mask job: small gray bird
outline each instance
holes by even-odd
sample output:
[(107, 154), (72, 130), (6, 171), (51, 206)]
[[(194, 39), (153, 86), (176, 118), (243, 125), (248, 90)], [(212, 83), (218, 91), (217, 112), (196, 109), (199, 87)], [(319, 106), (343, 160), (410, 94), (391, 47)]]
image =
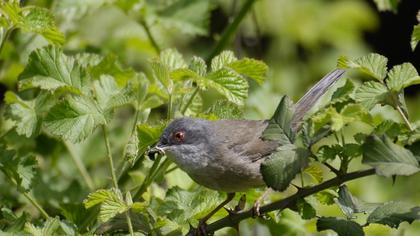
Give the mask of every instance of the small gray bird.
[[(269, 156), (279, 145), (276, 141), (262, 140), (262, 134), (268, 124), (268, 120), (221, 120), (213, 121), (189, 118), (182, 118), (173, 120), (164, 131), (157, 145), (149, 151), (148, 155), (152, 156), (157, 152), (165, 154), (192, 178), (195, 182), (208, 188), (229, 193), (246, 191), (251, 188), (265, 186), (260, 170), (260, 166), (265, 157)], [(297, 131), (305, 115), (317, 101), (343, 74), (344, 70), (335, 70), (327, 75), (307, 92), (295, 105), (295, 112), (292, 121), (292, 129)]]

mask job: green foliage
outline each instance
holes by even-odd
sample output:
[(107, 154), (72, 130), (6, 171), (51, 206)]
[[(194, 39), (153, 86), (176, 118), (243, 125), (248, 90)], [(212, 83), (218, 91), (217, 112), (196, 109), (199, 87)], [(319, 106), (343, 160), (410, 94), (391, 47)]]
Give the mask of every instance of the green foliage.
[[(413, 51), (415, 50), (420, 40), (420, 24), (419, 24), (418, 24), (413, 27), (413, 31), (411, 37), (411, 47)], [(417, 21), (420, 23), (420, 10), (417, 14)]]
[(8, 29), (19, 28), (26, 32), (36, 33), (41, 35), (50, 42), (56, 44), (64, 44), (64, 36), (59, 30), (56, 26), (54, 18), (52, 14), (47, 9), (34, 6), (30, 6), (21, 8), (19, 5), (19, 1), (12, 0), (3, 1), (0, 5), (0, 12), (5, 18), (2, 22), (1, 26)]
[[(148, 235), (174, 235), (185, 234), (222, 201), (224, 194), (199, 187), (167, 159), (160, 156), (153, 162), (144, 156), (146, 151), (159, 140), (164, 128), (173, 118), (187, 116), (205, 119), (238, 119), (251, 118), (266, 119), (274, 110), (275, 97), (286, 92), (293, 98), (312, 82), (307, 75), (319, 78), (337, 50), (363, 54), (361, 39), (362, 31), (373, 28), (375, 19), (363, 4), (356, 1), (261, 1), (255, 10), (255, 17), (246, 17), (240, 29), (228, 20), (227, 30), (219, 36), (219, 21), (210, 25), (210, 16), (232, 12), (247, 13), (226, 3), (203, 0), (146, 1), (100, 0), (76, 0), (26, 1), (9, 0), (0, 2), (0, 82), (8, 88), (0, 108), (0, 235), (77, 235), (138, 233)], [(266, 225), (274, 235), (314, 233), (305, 223), (316, 220), (317, 231), (332, 230), (341, 235), (364, 235), (362, 228), (375, 223), (397, 228), (403, 222), (412, 222), (419, 219), (419, 206), (403, 202), (367, 203), (352, 194), (347, 186), (335, 180), (344, 180), (371, 165), (379, 176), (413, 175), (419, 171), (420, 152), (418, 146), (420, 135), (416, 113), (405, 100), (404, 89), (420, 83), (420, 78), (413, 64), (403, 63), (387, 70), (387, 58), (378, 54), (370, 54), (356, 59), (342, 57), (337, 61), (340, 68), (355, 69), (368, 76), (360, 83), (350, 77), (328, 97), (307, 114), (300, 132), (291, 129), (294, 108), (292, 100), (284, 95), (263, 133), (263, 139), (278, 142), (282, 145), (262, 161), (261, 172), (267, 185), (281, 193), (276, 193), (264, 203), (290, 199), (280, 205), (293, 210), (269, 213), (269, 220), (247, 221), (241, 227)], [(237, 218), (220, 211), (213, 218), (233, 217), (218, 221), (235, 225), (259, 196), (259, 191), (250, 190)], [(270, 63), (270, 79), (266, 80), (268, 66), (262, 61), (237, 55), (228, 50), (205, 60), (196, 55), (214, 55), (210, 48), (230, 48), (243, 55), (255, 55)], [(343, 211), (345, 219), (327, 216), (324, 206), (334, 204)], [(380, 9), (396, 11), (398, 1), (375, 1)], [(270, 22), (268, 18), (260, 18), (261, 12), (269, 16), (281, 13), (283, 21)], [(269, 34), (273, 41), (267, 51), (265, 40), (258, 39), (260, 33)], [(418, 37), (418, 24), (413, 31), (411, 47), (416, 48)], [(239, 32), (231, 46), (225, 38), (235, 31)], [(258, 41), (256, 54), (250, 52), (248, 46), (253, 43)], [(311, 50), (307, 59), (301, 61), (301, 50)], [(365, 225), (358, 224), (367, 217), (359, 218), (361, 214), (368, 214)], [(252, 6), (253, 1), (247, 0), (244, 5)], [(311, 188), (317, 191), (304, 196)], [(332, 174), (327, 168), (339, 177), (330, 179)], [(325, 54), (324, 45), (332, 50)], [(395, 187), (405, 186), (397, 181)], [(236, 205), (235, 199), (228, 208)]]
[(330, 229), (336, 232), (340, 236), (361, 236), (365, 235), (361, 226), (355, 222), (353, 221), (342, 219), (331, 217), (322, 217), (317, 220), (316, 226), (317, 224), (317, 230), (320, 231)]

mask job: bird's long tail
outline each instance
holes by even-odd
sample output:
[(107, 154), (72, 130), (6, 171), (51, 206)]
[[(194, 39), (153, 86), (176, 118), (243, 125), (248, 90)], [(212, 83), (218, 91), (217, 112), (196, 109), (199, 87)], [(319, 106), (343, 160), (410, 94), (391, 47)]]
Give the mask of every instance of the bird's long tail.
[(292, 119), (292, 128), (295, 132), (300, 129), (303, 119), (307, 112), (314, 106), (321, 96), (325, 94), (326, 91), (339, 80), (346, 71), (341, 69), (336, 69), (325, 76), (308, 91), (295, 105), (295, 111), (294, 115)]

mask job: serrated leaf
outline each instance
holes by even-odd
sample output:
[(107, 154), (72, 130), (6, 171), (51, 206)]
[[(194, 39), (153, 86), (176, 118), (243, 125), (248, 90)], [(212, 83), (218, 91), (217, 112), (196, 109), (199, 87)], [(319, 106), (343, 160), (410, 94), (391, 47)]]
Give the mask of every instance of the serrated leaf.
[[(87, 66), (89, 74), (93, 79), (98, 79), (104, 75), (112, 76), (116, 81), (119, 87), (123, 87), (127, 85), (128, 82), (136, 77), (136, 74), (134, 70), (130, 68), (126, 69), (121, 66), (116, 55), (111, 54), (107, 54), (104, 58), (101, 58), (99, 62), (96, 62), (97, 59), (91, 57), (87, 64), (91, 64)], [(86, 65), (86, 60), (82, 62)]]
[(260, 168), (265, 183), (270, 187), (276, 190), (281, 191), (285, 190), (289, 185), (291, 181), (295, 178), (296, 174), (300, 173), (303, 168), (307, 165), (308, 151), (304, 149), (298, 148), (291, 144), (289, 144), (280, 147), (273, 153), (265, 159)]
[(264, 62), (257, 60), (248, 58), (245, 58), (238, 60), (228, 64), (227, 67), (231, 68), (232, 69), (239, 74), (252, 79), (256, 81), (257, 83), (261, 84), (264, 82), (268, 67)]
[(48, 218), (46, 222), (44, 223), (43, 227), (37, 227), (30, 223), (29, 222), (25, 224), (25, 230), (28, 234), (29, 233), (34, 236), (53, 236), (57, 235), (57, 232), (56, 232), (60, 227), (60, 221), (56, 218)]
[(362, 162), (369, 165), (374, 167), (377, 174), (383, 176), (390, 177), (394, 175), (411, 175), (419, 171), (419, 164), (417, 160), (411, 152), (403, 147), (393, 143), (388, 137), (384, 136), (380, 137), (373, 135), (368, 137), (362, 147), (363, 151), (363, 158)]
[(205, 76), (207, 72), (207, 66), (205, 62), (202, 58), (194, 56), (193, 56), (188, 67), (188, 68), (196, 73), (201, 76)]
[(351, 60), (343, 56), (338, 59), (338, 67), (341, 68), (352, 68), (360, 70), (362, 72), (367, 74), (380, 81), (384, 80), (385, 77), (387, 72), (387, 67), (386, 67), (388, 59), (385, 57), (381, 55), (375, 53), (371, 53), (371, 54), (359, 58), (355, 60)]
[(199, 0), (176, 0), (171, 2), (168, 6), (158, 12), (159, 19), (166, 27), (171, 29), (174, 28), (184, 33), (192, 35), (207, 35), (210, 16), (210, 12), (212, 8), (212, 4), (211, 1)]
[(18, 2), (2, 2), (0, 6), (0, 11), (9, 21), (15, 28), (21, 28), (23, 31), (37, 33), (41, 35), (50, 42), (54, 44), (64, 44), (64, 36), (55, 25), (54, 17), (47, 9), (34, 6), (21, 8)]
[(228, 101), (238, 105), (243, 105), (244, 101), (248, 95), (248, 85), (247, 81), (237, 75), (235, 72), (228, 69), (222, 69), (215, 71), (208, 74), (203, 82), (206, 87), (213, 88), (222, 95), (226, 97)]
[(331, 205), (335, 203), (334, 199), (337, 197), (335, 191), (329, 190), (326, 190), (319, 192), (315, 194), (316, 199), (322, 204), (327, 205)]
[(139, 153), (144, 153), (147, 149), (150, 146), (156, 143), (159, 139), (165, 127), (164, 125), (155, 126), (151, 126), (147, 124), (142, 124), (137, 126), (137, 130), (139, 142)]
[(294, 111), (293, 109), (293, 105), (291, 101), (287, 96), (283, 96), (272, 117), (269, 121), (268, 127), (264, 130), (262, 137), (265, 139), (277, 141), (282, 144), (286, 144), (293, 143), (294, 139), (294, 134), (291, 127), (291, 123)]
[(173, 187), (167, 191), (165, 199), (160, 203), (155, 212), (160, 215), (165, 215), (169, 219), (176, 222), (184, 227), (189, 227), (188, 222), (196, 221), (196, 222), (210, 212), (216, 205), (220, 203), (221, 198), (217, 192), (201, 188), (195, 191), (190, 191), (184, 190), (178, 187)]
[(211, 62), (211, 69), (213, 72), (221, 69), (225, 66), (226, 66), (238, 60), (232, 51), (223, 51), (218, 55), (213, 58)]
[(304, 173), (308, 175), (318, 184), (322, 182), (324, 178), (323, 176), (323, 172), (321, 168), (313, 163), (311, 163), (304, 171)]
[(71, 57), (66, 56), (60, 48), (51, 46), (42, 48), (37, 49), (30, 54), (28, 64), (23, 72), (19, 75), (19, 85), (20, 89), (40, 88), (45, 90), (54, 91), (58, 89), (63, 89), (71, 92), (81, 94), (88, 84), (88, 80), (82, 67)]
[[(95, 234), (98, 235), (102, 235), (107, 233), (111, 233), (115, 232), (120, 231), (128, 232), (128, 228), (126, 214), (118, 214), (118, 215), (112, 218), (108, 221), (102, 224), (96, 229)], [(133, 229), (135, 232), (139, 232), (145, 235), (151, 234), (152, 230), (150, 228), (150, 224), (147, 217), (145, 215), (141, 214), (135, 214), (131, 212), (130, 213), (130, 217), (132, 224)]]
[(382, 104), (386, 103), (389, 97), (390, 96), (386, 87), (382, 84), (378, 82), (371, 81), (367, 81), (369, 82), (366, 82), (356, 90), (355, 95), (355, 100), (363, 105), (368, 109), (374, 108), (373, 107), (377, 104)]
[(415, 50), (420, 40), (420, 24), (413, 26), (413, 31), (411, 37), (411, 42), (410, 40), (411, 47), (413, 51)]
[(330, 230), (331, 230), (335, 231), (338, 235), (339, 236), (363, 236), (365, 235), (361, 226), (357, 223), (353, 221), (350, 221), (333, 217), (322, 217), (317, 220), (316, 224), (317, 228), (317, 231)]
[(64, 101), (59, 103), (52, 108), (46, 117), (43, 124), (47, 131), (52, 134), (74, 143), (79, 142), (87, 138), (94, 130), (97, 126), (106, 123), (106, 119), (95, 103), (89, 98), (78, 96), (73, 97), (69, 95)]
[(370, 224), (373, 223), (387, 225), (394, 228), (398, 228), (401, 223), (405, 221), (411, 224), (415, 220), (420, 220), (420, 207), (411, 205), (407, 203), (401, 202), (390, 202), (376, 208), (368, 217), (366, 222)]
[(110, 219), (119, 214), (126, 212), (129, 208), (129, 207), (122, 198), (122, 194), (119, 190), (113, 189), (101, 189), (89, 194), (87, 198), (83, 202), (86, 208), (90, 208), (96, 205), (101, 204), (101, 206), (98, 218), (101, 222), (106, 222)]
[(175, 69), (187, 68), (187, 65), (183, 58), (183, 57), (177, 50), (173, 49), (164, 49), (160, 54), (159, 58), (159, 62), (164, 66), (170, 71), (177, 70)]
[(17, 154), (14, 150), (8, 150), (2, 145), (0, 145), (0, 170), (10, 179), (21, 189), (26, 192), (30, 190), (32, 185), (33, 180), (37, 172), (38, 164), (36, 158), (32, 155), (26, 155), (22, 156)]
[(380, 204), (370, 203), (366, 203), (353, 196), (348, 189), (346, 185), (341, 185), (338, 192), (339, 195), (336, 202), (339, 206), (342, 211), (349, 219), (353, 217), (353, 214), (358, 213), (365, 213), (373, 211)]
[(54, 102), (49, 94), (44, 93), (40, 93), (36, 98), (28, 101), (23, 100), (18, 96), (12, 92), (7, 91), (5, 95), (5, 101), (9, 106), (7, 115), (9, 115), (15, 122), (16, 127), (16, 131), (19, 135), (23, 135), (27, 137), (31, 137), (33, 135), (38, 133), (41, 126), (42, 115), (46, 111), (52, 106)]
[(301, 215), (302, 219), (308, 220), (314, 218), (316, 215), (316, 211), (312, 206), (312, 205), (307, 202), (303, 199), (299, 199), (297, 202), (296, 206), (297, 206), (298, 213)]
[(216, 116), (220, 119), (239, 119), (243, 118), (243, 111), (242, 107), (240, 107), (234, 104), (227, 101), (221, 100), (217, 100), (213, 106), (209, 109), (209, 114), (212, 114)]
[(96, 98), (98, 104), (103, 111), (110, 111), (118, 107), (133, 103), (136, 99), (135, 92), (130, 82), (123, 89), (119, 88), (115, 80), (110, 76), (102, 75), (99, 80), (94, 81), (93, 85)]
[(346, 80), (345, 84), (341, 87), (337, 88), (334, 92), (331, 98), (332, 100), (337, 99), (341, 99), (353, 93), (355, 87), (353, 82), (351, 80), (347, 79)]
[(389, 71), (388, 76), (387, 84), (390, 89), (398, 93), (403, 89), (412, 85), (416, 84), (420, 84), (420, 77), (417, 72), (415, 67), (410, 63), (403, 63), (403, 64), (395, 66)]

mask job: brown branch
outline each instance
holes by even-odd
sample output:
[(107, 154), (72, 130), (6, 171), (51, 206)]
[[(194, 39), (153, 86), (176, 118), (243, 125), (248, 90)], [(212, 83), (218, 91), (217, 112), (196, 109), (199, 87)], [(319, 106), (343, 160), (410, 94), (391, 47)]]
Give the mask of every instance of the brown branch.
[[(260, 208), (260, 213), (265, 213), (276, 210), (280, 211), (292, 206), (297, 200), (311, 195), (334, 186), (338, 186), (345, 182), (374, 174), (376, 170), (372, 169), (369, 169), (361, 171), (357, 171), (341, 175), (315, 186), (298, 190), (296, 193), (284, 199), (271, 203)], [(230, 215), (208, 225), (206, 228), (207, 233), (211, 234), (216, 231), (222, 228), (227, 227), (233, 227), (243, 220), (249, 218), (253, 217), (253, 208), (245, 211)]]

